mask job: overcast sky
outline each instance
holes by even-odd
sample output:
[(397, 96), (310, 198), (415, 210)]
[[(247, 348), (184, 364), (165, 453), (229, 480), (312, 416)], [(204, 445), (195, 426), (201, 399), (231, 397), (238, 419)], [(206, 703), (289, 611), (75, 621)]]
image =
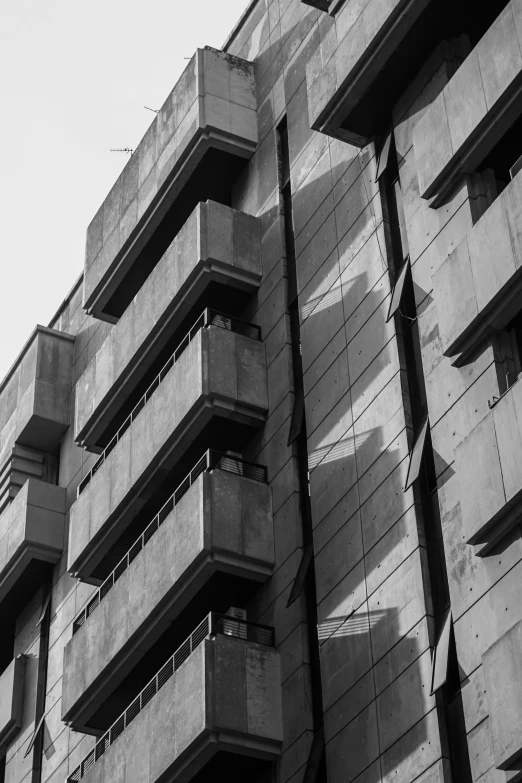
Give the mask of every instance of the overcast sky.
[(197, 0), (88, 0), (0, 0), (0, 72), (2, 76), (0, 138), (2, 153), (0, 200), (1, 244), (0, 333), (0, 381), (4, 376), (37, 323), (47, 325), (83, 268), (85, 234), (87, 226), (127, 161), (126, 153), (109, 152), (111, 148), (136, 148), (154, 115), (143, 107), (159, 108), (197, 47), (208, 45), (220, 48), (250, 0)]

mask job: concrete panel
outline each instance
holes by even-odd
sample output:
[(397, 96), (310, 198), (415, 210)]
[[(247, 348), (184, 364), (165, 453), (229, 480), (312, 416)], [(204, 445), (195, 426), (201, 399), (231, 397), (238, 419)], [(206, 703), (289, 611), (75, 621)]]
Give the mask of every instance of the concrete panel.
[(460, 243), (433, 274), (433, 293), (437, 307), (442, 348), (445, 355), (453, 357), (461, 353), (453, 362), (458, 365), (464, 362), (492, 328), (502, 328), (518, 310), (517, 298), (522, 290), (522, 276), (520, 272), (520, 260), (516, 254), (520, 248), (519, 231), (516, 213), (522, 198), (522, 177), (519, 173), (511, 182)]
[(257, 127), (254, 77), (252, 64), (231, 55), (208, 48), (198, 49), (161, 109), (88, 229), (85, 261), (84, 308), (97, 317), (105, 317), (103, 310), (112, 293), (135, 262), (149, 239), (208, 150), (215, 148), (243, 158), (251, 158), (257, 144)]
[(264, 347), (262, 343), (212, 325), (199, 331), (171, 369), (136, 419), (122, 437), (71, 508), (68, 570), (88, 576), (111, 542), (115, 540), (147, 496), (147, 484), (162, 471), (167, 473), (214, 414), (258, 428), (265, 419), (268, 406)]
[(256, 290), (261, 278), (260, 247), (260, 231), (258, 219), (211, 201), (199, 204), (170, 245), (125, 312), (86, 368), (76, 385), (75, 440), (83, 446), (95, 445), (98, 436), (113, 417), (163, 348), (170, 337), (210, 284), (216, 282), (251, 292)]
[(55, 451), (63, 434), (70, 424), (72, 371), (74, 344), (74, 336), (41, 326), (37, 326), (14, 364), (0, 385), (0, 462), (2, 462), (6, 452), (16, 441), (23, 445), (50, 452)]
[(6, 747), (15, 737), (22, 725), (23, 698), (25, 665), (26, 659), (24, 655), (19, 655), (11, 662), (0, 676), (0, 751)]
[(520, 665), (520, 651), (522, 647), (522, 622), (518, 622), (505, 633), (483, 654), (482, 658), (493, 743), (493, 752), (497, 768), (504, 770), (520, 769), (520, 763), (513, 765), (522, 754), (522, 669)]
[[(204, 640), (134, 719), (118, 738), (83, 776), (85, 783), (96, 783), (109, 780), (124, 783), (154, 783), (158, 780), (189, 782), (219, 750), (258, 758), (274, 759), (279, 755), (283, 738), (279, 655), (271, 648), (219, 635), (212, 639)], [(233, 756), (230, 763), (233, 771)]]
[(59, 561), (64, 547), (66, 492), (65, 488), (46, 483), (30, 477), (0, 517), (0, 601), (5, 600), (11, 591), (23, 577), (27, 565), (34, 559), (54, 564)]
[[(158, 637), (217, 570), (234, 574), (242, 578), (261, 582), (269, 578), (274, 560), (274, 536), (269, 485), (220, 470), (202, 474), (174, 508), (100, 604), (68, 642), (64, 653), (63, 717), (79, 731), (83, 731), (90, 718), (107, 697), (108, 690), (115, 688)], [(84, 655), (87, 648), (93, 652), (88, 656)]]
[(461, 493), (460, 498), (463, 533), (466, 543), (479, 545), (475, 553), (486, 554), (495, 543), (519, 523), (522, 497), (522, 482), (517, 468), (522, 458), (522, 389), (520, 384), (515, 384), (457, 447), (455, 453), (457, 474)]
[(515, 24), (519, 0), (511, 0), (472, 52), (464, 61), (442, 92), (420, 119), (413, 132), (413, 140), (418, 169), (420, 195), (426, 199), (437, 197), (431, 206), (438, 206), (461, 173), (471, 173), (499, 139), (499, 127), (508, 128), (518, 115), (520, 110), (515, 99), (522, 89), (522, 61), (520, 32)]

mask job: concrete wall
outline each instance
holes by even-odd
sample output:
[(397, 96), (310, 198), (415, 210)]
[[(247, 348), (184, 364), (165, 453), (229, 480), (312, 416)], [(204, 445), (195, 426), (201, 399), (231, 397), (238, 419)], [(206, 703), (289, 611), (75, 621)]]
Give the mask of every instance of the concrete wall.
[(176, 447), (177, 460), (214, 413), (260, 426), (264, 419), (267, 405), (265, 351), (262, 343), (218, 327), (211, 326), (198, 332), (137, 417), (108, 456), (102, 470), (98, 471), (70, 509), (69, 570), (77, 571), (98, 540), (114, 530), (114, 523), (132, 500), (136, 508), (143, 501), (143, 487)]
[(198, 205), (99, 350), (87, 366), (76, 387), (75, 439), (85, 446), (96, 442), (96, 435), (100, 428), (110, 420), (154, 360), (168, 338), (191, 309), (211, 282), (219, 281), (232, 287), (255, 291), (261, 278), (259, 224), (255, 218), (211, 201)]
[[(148, 237), (157, 225), (160, 218), (184, 184), (209, 147), (215, 146), (243, 157), (251, 157), (257, 141), (256, 104), (252, 66), (210, 48), (196, 52), (88, 228), (86, 248), (85, 269), (84, 307), (100, 315), (103, 305), (99, 299), (106, 276), (115, 274), (115, 269), (129, 262), (135, 249), (137, 235), (147, 226)], [(168, 191), (168, 204), (164, 194)]]
[(25, 656), (19, 656), (13, 660), (0, 676), (0, 748), (4, 747), (13, 740), (21, 727), (22, 723), (23, 697), (25, 662)]
[(23, 575), (24, 570), (33, 558), (54, 564), (59, 561), (63, 551), (65, 540), (65, 515), (66, 493), (64, 488), (52, 485), (30, 478), (26, 482), (15, 498), (0, 517), (0, 601), (5, 599), (13, 587)]
[(460, 352), (469, 353), (481, 343), (492, 328), (500, 328), (510, 320), (510, 306), (514, 316), (518, 308), (516, 298), (520, 290), (519, 269), (522, 263), (522, 250), (519, 224), (522, 199), (522, 179), (519, 175), (514, 178), (453, 251), (448, 256), (433, 275), (434, 296), (438, 304), (442, 349), (445, 355), (452, 356)]
[(142, 783), (153, 783), (163, 775), (174, 781), (190, 780), (206, 761), (219, 750), (238, 750), (261, 757), (276, 757), (282, 739), (279, 656), (272, 649), (218, 635), (213, 641), (205, 640), (181, 666), (84, 777), (85, 783), (113, 780), (129, 783), (137, 779)]
[(81, 730), (111, 689), (115, 688), (158, 637), (217, 570), (233, 573), (243, 578), (263, 582), (270, 576), (274, 559), (273, 523), (268, 485), (219, 470), (201, 475), (179, 502), (94, 612), (66, 646), (64, 661), (64, 686), (62, 704), (64, 718)]
[(471, 172), (498, 139), (503, 127), (505, 131), (521, 110), (510, 111), (522, 86), (522, 5), (519, 0), (512, 0), (489, 29), (417, 125), (414, 136), (415, 156), (418, 168), (419, 189), (423, 199), (444, 194), (460, 172)]
[(15, 363), (0, 386), (0, 464), (5, 457), (8, 449), (17, 441), (24, 445), (50, 452), (55, 450), (70, 421), (71, 378), (74, 338), (70, 335), (38, 326)]

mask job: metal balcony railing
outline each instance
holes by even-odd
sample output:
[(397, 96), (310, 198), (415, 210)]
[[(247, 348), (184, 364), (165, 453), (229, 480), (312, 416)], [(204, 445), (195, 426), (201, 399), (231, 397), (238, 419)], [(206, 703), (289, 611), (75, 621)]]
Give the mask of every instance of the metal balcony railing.
[(274, 647), (275, 643), (274, 629), (272, 627), (254, 624), (229, 616), (210, 612), (162, 667), (159, 671), (95, 745), (93, 749), (67, 779), (67, 783), (78, 783), (146, 705), (189, 657), (204, 639), (221, 634), (264, 645)]
[(215, 469), (222, 470), (246, 477), (263, 483), (267, 483), (267, 475), (265, 466), (247, 462), (229, 455), (213, 450), (208, 450), (200, 459), (167, 501), (103, 583), (89, 602), (73, 622), (73, 635), (79, 630), (141, 551), (170, 513), (200, 475), (205, 471), (209, 472)]
[(77, 492), (77, 497), (82, 493), (116, 445), (138, 415), (195, 336), (201, 329), (216, 326), (249, 337), (258, 341), (262, 340), (260, 327), (226, 315), (215, 310), (207, 308), (200, 316), (189, 331), (177, 346), (174, 352), (115, 434), (89, 472), (78, 485)]

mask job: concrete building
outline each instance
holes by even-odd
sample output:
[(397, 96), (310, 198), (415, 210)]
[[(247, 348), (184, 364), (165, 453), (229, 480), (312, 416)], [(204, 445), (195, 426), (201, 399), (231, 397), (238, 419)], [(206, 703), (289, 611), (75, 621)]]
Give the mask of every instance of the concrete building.
[(198, 49), (88, 228), (84, 273), (47, 327), (38, 326), (0, 387), (0, 781), (6, 783), (205, 783), (214, 778), (269, 783), (499, 783), (522, 780), (522, 386), (517, 385), (522, 368), (522, 0), (484, 4), (438, 0), (254, 0), (221, 50)]

